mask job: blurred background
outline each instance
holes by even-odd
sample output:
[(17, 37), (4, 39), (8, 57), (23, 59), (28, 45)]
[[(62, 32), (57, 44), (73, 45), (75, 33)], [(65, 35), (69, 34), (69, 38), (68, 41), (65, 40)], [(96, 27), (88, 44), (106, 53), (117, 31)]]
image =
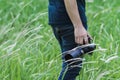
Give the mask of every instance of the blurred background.
[[(52, 32), (51, 28), (48, 24), (48, 8), (47, 10), (48, 4), (48, 0), (0, 0), (0, 80), (57, 80), (61, 67), (61, 58), (60, 49), (58, 43), (55, 38)], [(80, 74), (77, 78), (77, 80), (120, 80), (120, 65), (119, 67), (120, 61), (120, 14), (120, 0), (95, 0), (91, 2), (87, 2), (86, 9), (86, 13), (88, 18), (88, 22), (89, 28), (88, 30), (94, 39), (94, 43), (99, 44), (95, 53), (91, 56), (86, 55), (83, 64), (83, 68)]]

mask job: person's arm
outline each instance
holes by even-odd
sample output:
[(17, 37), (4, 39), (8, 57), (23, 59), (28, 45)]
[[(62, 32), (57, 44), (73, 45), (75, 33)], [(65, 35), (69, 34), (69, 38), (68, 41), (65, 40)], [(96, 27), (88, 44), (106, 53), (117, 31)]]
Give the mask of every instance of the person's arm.
[(77, 1), (75, 0), (64, 0), (65, 6), (68, 14), (71, 20), (74, 27), (74, 28), (75, 42), (79, 44), (83, 44), (84, 41), (86, 45), (87, 43), (88, 45), (88, 34), (84, 27), (83, 26), (82, 22), (80, 18), (80, 16), (78, 10)]

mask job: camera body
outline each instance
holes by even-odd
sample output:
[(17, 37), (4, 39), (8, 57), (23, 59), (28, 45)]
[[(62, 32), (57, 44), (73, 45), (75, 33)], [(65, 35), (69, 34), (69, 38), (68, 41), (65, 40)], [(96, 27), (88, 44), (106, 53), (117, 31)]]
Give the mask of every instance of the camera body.
[(79, 46), (76, 47), (71, 50), (63, 52), (63, 58), (66, 60), (64, 61), (76, 58), (80, 58), (78, 57), (82, 56), (87, 53), (91, 55), (94, 50), (96, 49), (96, 45), (93, 43), (90, 44)]

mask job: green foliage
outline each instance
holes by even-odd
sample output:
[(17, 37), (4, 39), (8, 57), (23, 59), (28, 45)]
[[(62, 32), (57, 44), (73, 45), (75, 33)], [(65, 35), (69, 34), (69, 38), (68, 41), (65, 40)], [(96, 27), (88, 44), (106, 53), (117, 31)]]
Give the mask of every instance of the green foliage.
[[(48, 24), (48, 17), (47, 12), (48, 0), (0, 0), (0, 65), (0, 80), (57, 80), (61, 67), (61, 58), (60, 49), (58, 44), (54, 36), (53, 35), (52, 30)], [(120, 27), (119, 29), (120, 21), (120, 9), (119, 5), (120, 1), (118, 0), (94, 0), (94, 2), (92, 3), (87, 3), (86, 13), (88, 18), (89, 32), (93, 37), (95, 43), (99, 44), (99, 47), (98, 47), (96, 52), (91, 56), (85, 55), (85, 60), (83, 64), (83, 68), (78, 77), (77, 80), (119, 80), (120, 70), (119, 63), (120, 65), (120, 53), (119, 55), (120, 49), (120, 38), (119, 40), (120, 32)], [(105, 51), (103, 50), (106, 49)]]

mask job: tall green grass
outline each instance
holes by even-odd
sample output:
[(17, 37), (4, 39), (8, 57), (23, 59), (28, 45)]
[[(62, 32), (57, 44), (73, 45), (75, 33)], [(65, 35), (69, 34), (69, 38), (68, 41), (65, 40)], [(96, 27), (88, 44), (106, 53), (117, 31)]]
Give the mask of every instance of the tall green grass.
[[(59, 46), (55, 38), (49, 25), (48, 24), (48, 19), (47, 10), (48, 0), (15, 0), (0, 0), (0, 80), (57, 80), (59, 73), (61, 69), (61, 59)], [(93, 36), (94, 40), (95, 43), (99, 44), (99, 47), (98, 47), (96, 52), (91, 56), (86, 55), (85, 60), (83, 64), (83, 68), (80, 73), (80, 74), (77, 78), (77, 80), (120, 80), (120, 65), (119, 67), (120, 61), (120, 46), (119, 48), (120, 42), (120, 27), (119, 29), (120, 23), (120, 9), (119, 5), (120, 1), (118, 0), (97, 0), (92, 3), (87, 3), (87, 12), (89, 29), (89, 33)]]

